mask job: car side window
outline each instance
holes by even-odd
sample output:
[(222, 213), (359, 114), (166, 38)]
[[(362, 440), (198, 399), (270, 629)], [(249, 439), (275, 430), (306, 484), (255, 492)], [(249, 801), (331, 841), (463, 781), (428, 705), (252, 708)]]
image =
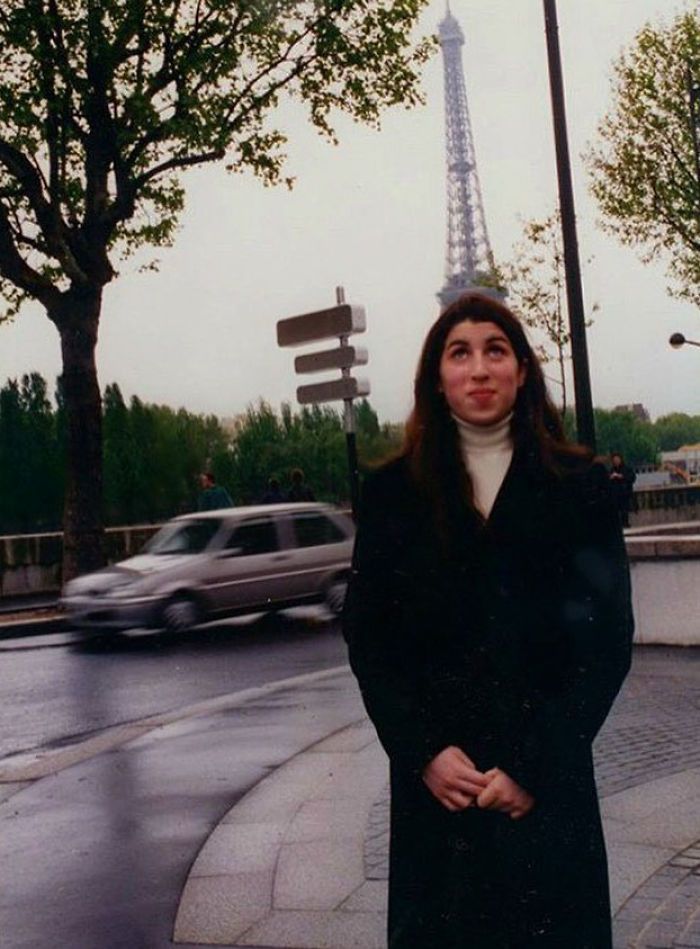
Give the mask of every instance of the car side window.
[(294, 530), (298, 547), (306, 547), (317, 546), (335, 543), (345, 540), (345, 536), (339, 527), (324, 514), (301, 514), (294, 516), (293, 521)]
[(270, 518), (242, 523), (233, 533), (226, 544), (226, 548), (240, 548), (242, 556), (268, 553), (277, 550), (277, 536), (275, 526)]

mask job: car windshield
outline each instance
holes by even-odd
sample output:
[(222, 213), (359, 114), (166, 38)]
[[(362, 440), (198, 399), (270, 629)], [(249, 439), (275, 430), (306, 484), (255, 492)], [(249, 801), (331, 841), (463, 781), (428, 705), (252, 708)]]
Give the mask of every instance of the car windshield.
[(144, 550), (150, 554), (191, 554), (203, 552), (221, 525), (222, 520), (215, 518), (203, 518), (199, 520), (193, 520), (165, 525), (146, 545)]

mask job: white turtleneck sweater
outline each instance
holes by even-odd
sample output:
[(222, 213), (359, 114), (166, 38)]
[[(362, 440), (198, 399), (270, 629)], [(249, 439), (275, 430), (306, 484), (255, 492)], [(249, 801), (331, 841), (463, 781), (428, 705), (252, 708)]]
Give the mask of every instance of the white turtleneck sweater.
[(513, 450), (513, 444), (510, 429), (512, 412), (507, 417), (492, 425), (482, 426), (469, 423), (452, 414), (458, 429), (462, 457), (473, 484), (475, 505), (485, 518), (488, 518), (511, 461)]

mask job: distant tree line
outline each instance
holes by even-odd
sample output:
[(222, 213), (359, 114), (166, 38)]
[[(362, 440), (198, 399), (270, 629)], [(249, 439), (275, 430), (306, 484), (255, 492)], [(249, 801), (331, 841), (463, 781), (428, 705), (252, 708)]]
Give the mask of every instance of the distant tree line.
[[(249, 407), (234, 432), (227, 431), (218, 418), (143, 402), (136, 395), (126, 402), (117, 384), (107, 385), (102, 400), (104, 440), (104, 512), (107, 525), (157, 522), (197, 508), (198, 474), (209, 469), (238, 504), (254, 503), (263, 496), (270, 478), (276, 478), (285, 491), (292, 468), (300, 467), (318, 499), (345, 504), (349, 496), (345, 437), (339, 412), (325, 405), (295, 409), (284, 403), (279, 413), (263, 400)], [(46, 381), (37, 372), (9, 381), (0, 389), (0, 534), (61, 529), (64, 496), (66, 420), (60, 380), (51, 399)], [(621, 452), (630, 465), (654, 463), (661, 451), (674, 450), (684, 444), (700, 442), (700, 417), (675, 412), (648, 423), (629, 412), (596, 409), (595, 416), (599, 453)], [(366, 467), (399, 449), (403, 426), (381, 422), (366, 399), (357, 404), (357, 437), (361, 466)], [(568, 411), (565, 420), (569, 435), (573, 433), (573, 416)]]
[[(234, 439), (225, 469), (215, 472), (239, 503), (251, 503), (259, 499), (271, 477), (278, 480), (283, 491), (288, 488), (290, 471), (296, 467), (301, 468), (317, 499), (340, 503), (347, 503), (349, 496), (348, 467), (345, 435), (340, 413), (329, 406), (310, 406), (294, 412), (289, 404), (283, 404), (279, 414), (262, 399), (256, 406), (249, 407), (242, 424)], [(367, 400), (361, 400), (356, 407), (357, 446), (361, 466), (370, 465), (399, 448), (402, 436), (402, 426), (380, 423), (377, 415)]]
[(57, 528), (61, 520), (65, 479), (63, 460), (66, 422), (60, 386), (56, 390), (56, 408), (49, 399), (46, 381), (38, 374), (34, 373), (22, 377), (21, 381), (9, 380), (0, 391), (0, 529), (2, 533), (21, 532)]
[[(677, 412), (662, 416), (652, 422), (641, 419), (630, 411), (595, 409), (594, 413), (598, 454), (608, 456), (613, 452), (621, 453), (629, 465), (657, 464), (661, 451), (673, 451), (686, 444), (700, 443), (700, 416)], [(564, 422), (567, 433), (572, 438), (575, 429), (573, 412), (567, 411)]]
[[(197, 508), (198, 476), (204, 470), (212, 471), (217, 481), (226, 487), (237, 505), (259, 501), (272, 476), (286, 489), (291, 469), (300, 467), (318, 499), (341, 503), (348, 499), (347, 457), (341, 417), (335, 409), (316, 406), (295, 411), (285, 403), (278, 414), (265, 400), (249, 407), (235, 433), (228, 432), (216, 417), (144, 402), (136, 396), (126, 402), (117, 384), (107, 385), (102, 398), (104, 483), (103, 497), (105, 524), (112, 525), (157, 522)], [(66, 417), (60, 381), (51, 400), (45, 379), (35, 372), (9, 381), (0, 390), (0, 534), (34, 532), (61, 529), (65, 480)], [(382, 424), (366, 399), (357, 405), (358, 450), (362, 464), (370, 464), (399, 447), (402, 427)]]

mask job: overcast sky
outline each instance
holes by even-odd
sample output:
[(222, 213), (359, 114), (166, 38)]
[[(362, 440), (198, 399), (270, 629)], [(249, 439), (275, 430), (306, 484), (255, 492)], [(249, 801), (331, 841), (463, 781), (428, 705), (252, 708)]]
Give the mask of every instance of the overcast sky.
[[(117, 381), (125, 395), (222, 416), (235, 415), (262, 395), (277, 408), (282, 400), (294, 401), (296, 384), (292, 365), (297, 350), (277, 350), (274, 324), (281, 318), (334, 304), (334, 286), (344, 284), (348, 301), (365, 305), (369, 331), (354, 340), (369, 349), (370, 361), (364, 372), (372, 384), (371, 400), (383, 420), (402, 420), (409, 410), (413, 372), (422, 339), (437, 313), (436, 293), (443, 283), (445, 244), (444, 126), (441, 55), (436, 56), (424, 72), (425, 108), (387, 112), (381, 133), (339, 119), (340, 146), (330, 146), (313, 131), (301, 107), (285, 105), (279, 123), (290, 136), (288, 172), (298, 178), (294, 190), (264, 188), (258, 181), (210, 167), (186, 175), (188, 202), (175, 248), (159, 252), (160, 272), (139, 274), (132, 262), (123, 265), (120, 278), (106, 288), (98, 354), (101, 386)], [(559, 19), (586, 305), (601, 305), (588, 337), (595, 405), (643, 402), (654, 417), (672, 411), (700, 412), (700, 351), (689, 347), (673, 352), (666, 341), (673, 330), (700, 339), (700, 315), (693, 307), (668, 297), (663, 266), (641, 265), (634, 252), (601, 233), (580, 156), (610, 102), (611, 62), (647, 20), (667, 22), (689, 4), (662, 0), (559, 0)], [(465, 74), (487, 223), (496, 260), (509, 258), (523, 219), (548, 215), (556, 203), (556, 180), (541, 0), (452, 0), (451, 8), (465, 32)], [(37, 369), (53, 382), (60, 369), (58, 335), (39, 307), (27, 306), (12, 325), (0, 326), (0, 380)], [(446, 8), (443, 0), (434, 0), (422, 21), (424, 31), (434, 31)]]

